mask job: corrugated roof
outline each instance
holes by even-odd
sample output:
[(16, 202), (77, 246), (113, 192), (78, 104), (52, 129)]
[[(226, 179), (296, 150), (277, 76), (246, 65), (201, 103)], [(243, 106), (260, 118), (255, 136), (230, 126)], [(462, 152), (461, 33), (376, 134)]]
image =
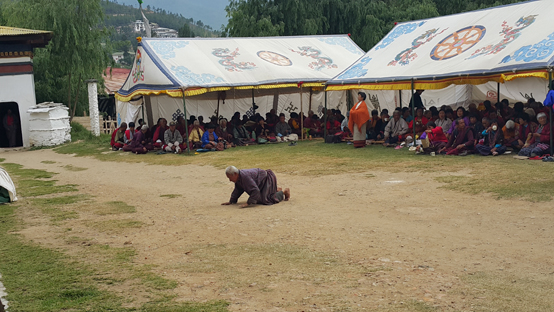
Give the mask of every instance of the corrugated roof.
[(103, 74), (105, 81), (106, 92), (109, 94), (113, 94), (121, 88), (125, 82), (131, 71), (131, 69), (117, 68), (113, 68), (110, 76), (110, 68), (107, 68)]
[(44, 34), (48, 34), (53, 32), (39, 30), (35, 30), (19, 28), (3, 26), (0, 26), (0, 36), (16, 36), (25, 35)]

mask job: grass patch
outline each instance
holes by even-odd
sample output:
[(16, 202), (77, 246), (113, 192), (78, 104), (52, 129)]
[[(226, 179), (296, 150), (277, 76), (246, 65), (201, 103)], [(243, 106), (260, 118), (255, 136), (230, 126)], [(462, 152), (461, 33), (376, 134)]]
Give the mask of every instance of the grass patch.
[(22, 179), (48, 179), (54, 177), (55, 173), (44, 171), (46, 170), (30, 169), (23, 169), (22, 165), (11, 163), (6, 163), (1, 166), (11, 175), (17, 176)]
[(182, 195), (178, 194), (163, 194), (165, 195), (160, 195), (160, 197), (165, 198), (173, 199), (175, 198), (182, 197)]
[(19, 180), (16, 185), (22, 192), (25, 196), (30, 197), (41, 196), (51, 194), (73, 192), (77, 192), (78, 190), (74, 184), (56, 185), (57, 180)]
[(55, 173), (49, 172), (44, 170), (30, 169), (23, 169), (22, 165), (10, 163), (7, 163), (2, 165), (13, 178), (19, 178), (14, 180), (18, 193), (23, 196), (29, 197), (42, 196), (44, 195), (79, 191), (78, 190), (75, 185), (70, 184), (64, 185), (56, 185), (57, 180), (43, 180), (45, 179), (49, 179), (53, 177)]
[(135, 213), (136, 211), (135, 207), (120, 201), (113, 201), (109, 202), (95, 204), (93, 205), (92, 210), (95, 214), (100, 215), (112, 215), (128, 213)]
[(166, 279), (159, 276), (149, 271), (146, 270), (142, 272), (137, 272), (134, 276), (135, 278), (139, 278), (144, 285), (150, 288), (158, 290), (170, 290), (175, 289), (179, 284), (175, 281)]
[(141, 228), (146, 224), (140, 221), (126, 219), (121, 220), (117, 220), (97, 221), (86, 221), (84, 225), (91, 227), (100, 232), (113, 233), (120, 233), (128, 229), (135, 228)]
[(46, 164), (55, 164), (56, 162), (55, 161), (51, 161), (45, 160), (46, 161), (41, 161), (41, 163)]
[(58, 197), (48, 198), (35, 198), (30, 201), (36, 206), (58, 206), (69, 205), (88, 200), (90, 196), (82, 195), (73, 195), (69, 196)]
[(57, 222), (66, 220), (71, 219), (77, 219), (79, 216), (78, 212), (72, 210), (68, 210), (68, 206), (88, 199), (88, 197), (83, 195), (71, 195), (73, 196), (68, 196), (48, 198), (36, 198), (30, 199), (30, 203), (35, 207), (40, 209), (42, 213), (48, 216), (52, 222)]
[(3, 276), (3, 282), (7, 290), (8, 295), (7, 299), (10, 303), (10, 311), (46, 311), (77, 310), (114, 310), (121, 306), (120, 300), (110, 293), (98, 290), (87, 281), (92, 272), (84, 266), (69, 261), (61, 253), (23, 242), (18, 235), (7, 234), (16, 227), (16, 221), (14, 216), (15, 206), (5, 206), (0, 211), (0, 258), (0, 270)]
[(537, 311), (554, 311), (554, 292), (551, 291), (554, 287), (554, 276), (550, 274), (532, 277), (528, 275), (524, 277), (510, 276), (479, 272), (473, 275), (467, 275), (462, 280), (467, 283), (470, 287), (462, 291), (467, 297), (472, 298), (472, 311), (492, 312), (492, 311), (515, 312), (524, 311), (528, 312)]
[[(130, 247), (115, 248), (108, 245), (97, 245), (93, 247), (95, 247), (96, 251), (102, 254), (107, 256), (111, 261), (119, 263), (127, 263), (132, 262), (132, 259), (136, 256), (136, 252), (134, 248)], [(78, 239), (78, 241), (82, 241), (82, 239)]]
[(76, 171), (76, 172), (88, 170), (88, 168), (74, 166), (72, 165), (65, 165), (67, 166), (63, 166), (61, 167), (69, 171)]
[(0, 158), (0, 162), (4, 162), (5, 160), (5, 158)]
[(49, 216), (51, 221), (54, 222), (62, 221), (70, 219), (76, 219), (80, 216), (77, 212), (73, 211), (63, 210), (59, 208), (53, 207), (49, 207), (45, 208), (42, 208), (41, 211), (45, 214)]

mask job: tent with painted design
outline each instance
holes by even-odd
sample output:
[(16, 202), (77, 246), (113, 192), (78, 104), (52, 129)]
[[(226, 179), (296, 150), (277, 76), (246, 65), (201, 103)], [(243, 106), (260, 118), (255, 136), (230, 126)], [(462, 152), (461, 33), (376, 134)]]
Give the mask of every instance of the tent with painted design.
[[(201, 115), (208, 118), (217, 113), (228, 118), (236, 111), (246, 114), (254, 114), (253, 100), (262, 116), (271, 109), (286, 113), (312, 110), (321, 113), (323, 104), (319, 99), (323, 99), (321, 89), (326, 81), (342, 72), (365, 53), (346, 35), (276, 37), (254, 38), (181, 38), (177, 39), (145, 38), (139, 43), (133, 68), (124, 85), (116, 94), (118, 110), (118, 122), (133, 121), (143, 115), (150, 126), (160, 116), (172, 121), (183, 114), (183, 89), (186, 97), (187, 115)], [(346, 92), (340, 91), (329, 94), (329, 107), (346, 109)], [(141, 103), (139, 111), (136, 106)], [(132, 110), (129, 105), (135, 106)]]
[(492, 82), (504, 83), (522, 78), (533, 78), (539, 83), (544, 85), (545, 95), (548, 75), (554, 61), (554, 32), (551, 20), (554, 13), (554, 1), (546, 0), (535, 0), (476, 11), (412, 22), (399, 23), (386, 37), (350, 67), (328, 82), (329, 90), (361, 89), (374, 90), (409, 90), (413, 79), (415, 89), (440, 89), (453, 85), (479, 85)]

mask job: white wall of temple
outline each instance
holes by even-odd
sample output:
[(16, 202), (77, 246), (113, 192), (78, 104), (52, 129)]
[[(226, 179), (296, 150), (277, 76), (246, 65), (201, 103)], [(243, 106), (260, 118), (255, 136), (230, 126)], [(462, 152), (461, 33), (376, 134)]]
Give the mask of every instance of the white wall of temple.
[(19, 113), (21, 124), (20, 123), (23, 142), (23, 147), (29, 147), (29, 113), (26, 113), (28, 109), (36, 104), (34, 78), (32, 74), (27, 74), (23, 75), (6, 75), (0, 76), (0, 103), (11, 102), (17, 102), (19, 109)]

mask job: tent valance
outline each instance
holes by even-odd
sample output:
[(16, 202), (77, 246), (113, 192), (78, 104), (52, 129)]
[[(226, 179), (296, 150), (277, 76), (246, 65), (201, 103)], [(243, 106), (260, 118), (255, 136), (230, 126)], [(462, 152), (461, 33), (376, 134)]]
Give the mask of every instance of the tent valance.
[[(537, 70), (535, 71), (529, 71), (518, 73), (511, 73), (481, 76), (471, 75), (432, 80), (424, 80), (414, 79), (414, 88), (424, 90), (436, 90), (445, 88), (451, 85), (467, 85), (465, 84), (477, 85), (484, 84), (488, 82), (494, 82), (503, 83), (514, 80), (518, 78), (528, 78), (532, 77), (548, 79), (548, 70)], [(347, 83), (338, 85), (328, 85), (326, 90), (333, 91), (358, 89), (375, 90), (407, 90), (411, 88), (411, 80), (409, 81), (369, 82), (352, 84)]]

